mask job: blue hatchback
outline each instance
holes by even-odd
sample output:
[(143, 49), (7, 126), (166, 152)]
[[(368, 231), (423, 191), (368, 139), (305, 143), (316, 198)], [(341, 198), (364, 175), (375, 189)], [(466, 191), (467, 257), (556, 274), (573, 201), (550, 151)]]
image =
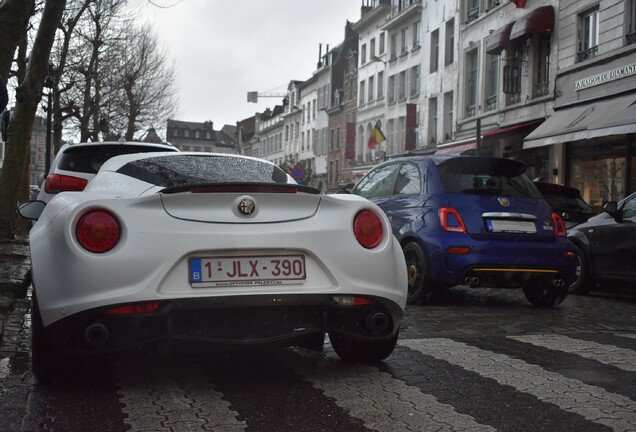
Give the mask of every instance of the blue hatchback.
[(527, 299), (536, 306), (550, 307), (560, 304), (566, 296), (576, 273), (576, 256), (574, 247), (567, 237), (564, 221), (551, 208), (525, 173), (526, 166), (520, 161), (504, 158), (469, 156), (409, 156), (384, 162), (367, 173), (350, 192), (369, 199), (383, 209), (391, 221), (393, 232), (400, 242), (406, 258), (409, 282), (409, 304), (420, 304), (430, 301), (438, 289), (463, 284), (475, 287), (522, 288)]

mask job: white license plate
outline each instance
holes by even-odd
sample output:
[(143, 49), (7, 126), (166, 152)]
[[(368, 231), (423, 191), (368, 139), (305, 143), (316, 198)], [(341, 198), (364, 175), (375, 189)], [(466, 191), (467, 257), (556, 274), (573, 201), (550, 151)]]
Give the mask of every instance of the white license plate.
[(525, 221), (503, 220), (489, 219), (487, 222), (488, 227), (491, 232), (502, 232), (525, 233), (536, 233), (536, 224), (532, 221)]
[(306, 280), (305, 255), (266, 255), (262, 256), (215, 256), (189, 259), (189, 278), (192, 286), (242, 286), (265, 285), (279, 285), (287, 283), (296, 283)]

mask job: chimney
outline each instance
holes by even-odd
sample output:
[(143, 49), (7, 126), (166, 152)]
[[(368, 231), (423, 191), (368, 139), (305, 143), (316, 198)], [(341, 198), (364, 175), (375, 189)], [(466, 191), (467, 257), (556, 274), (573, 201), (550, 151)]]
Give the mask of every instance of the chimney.
[(320, 43), (319, 46), (319, 54), (318, 58), (317, 69), (320, 69), (322, 66), (322, 61), (321, 63), (322, 55), (322, 43)]

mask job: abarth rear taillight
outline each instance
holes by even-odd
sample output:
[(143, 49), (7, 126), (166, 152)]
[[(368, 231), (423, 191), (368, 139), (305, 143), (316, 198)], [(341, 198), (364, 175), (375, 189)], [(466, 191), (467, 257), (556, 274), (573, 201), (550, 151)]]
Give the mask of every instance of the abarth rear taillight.
[(555, 213), (552, 213), (552, 218), (555, 236), (558, 237), (567, 237), (567, 229), (565, 225), (565, 223), (561, 216)]
[(440, 208), (438, 212), (441, 226), (443, 230), (449, 232), (462, 233), (466, 233), (466, 228), (464, 223), (458, 211), (453, 208)]
[(56, 174), (52, 174), (46, 177), (44, 190), (48, 193), (53, 194), (68, 191), (83, 191), (88, 182), (87, 179), (64, 175)]
[(81, 216), (76, 227), (76, 236), (79, 243), (84, 249), (94, 253), (103, 253), (108, 251), (115, 247), (120, 240), (121, 232), (121, 228), (119, 222), (115, 216), (108, 211), (101, 209), (96, 209), (87, 212)]
[(381, 220), (377, 214), (370, 210), (366, 209), (358, 212), (354, 219), (353, 228), (356, 239), (362, 246), (368, 249), (376, 247), (381, 241), (383, 234), (383, 228)]

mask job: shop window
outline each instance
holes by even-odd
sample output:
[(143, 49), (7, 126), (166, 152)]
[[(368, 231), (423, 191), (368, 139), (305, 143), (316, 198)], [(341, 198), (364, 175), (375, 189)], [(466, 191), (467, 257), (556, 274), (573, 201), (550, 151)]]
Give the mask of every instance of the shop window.
[(617, 201), (625, 197), (626, 193), (625, 189), (626, 163), (626, 158), (615, 155), (599, 155), (578, 158), (573, 156), (571, 160), (570, 179), (570, 185), (582, 191), (583, 198), (594, 208), (596, 213), (601, 213), (605, 204), (610, 201)]

